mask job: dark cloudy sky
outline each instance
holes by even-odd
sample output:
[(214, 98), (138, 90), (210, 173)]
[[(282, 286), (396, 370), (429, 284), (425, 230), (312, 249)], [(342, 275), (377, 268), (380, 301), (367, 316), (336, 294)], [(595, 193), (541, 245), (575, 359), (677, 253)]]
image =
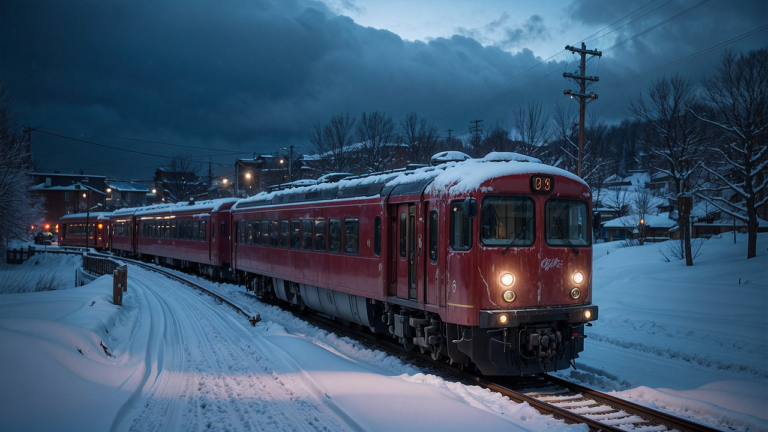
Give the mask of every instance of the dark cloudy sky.
[[(740, 51), (768, 46), (768, 2), (761, 0), (602, 0), (582, 1), (330, 0), (326, 1), (292, 0), (161, 1), (119, 0), (68, 1), (4, 0), (0, 1), (0, 74), (11, 94), (18, 122), (77, 139), (156, 155), (141, 155), (33, 132), (33, 146), (43, 169), (115, 175), (120, 178), (150, 178), (154, 167), (178, 148), (115, 138), (122, 137), (201, 147), (191, 150), (203, 163), (212, 158), (216, 173), (225, 173), (235, 157), (268, 152), (291, 145), (307, 149), (307, 133), (314, 122), (326, 121), (332, 113), (383, 110), (397, 119), (412, 110), (435, 121), (440, 129), (466, 133), (470, 120), (507, 121), (512, 108), (524, 100), (539, 99), (548, 110), (563, 99), (562, 90), (575, 87), (561, 76), (576, 67), (576, 57), (561, 51), (586, 39), (588, 48), (604, 50), (604, 56), (589, 63), (588, 74), (601, 76), (594, 90), (600, 97), (587, 111), (613, 123), (626, 116), (626, 102), (660, 74), (680, 72), (696, 79), (711, 71), (724, 49), (706, 50), (759, 28), (764, 30), (726, 46)], [(612, 46), (671, 18), (675, 19), (616, 47)]]

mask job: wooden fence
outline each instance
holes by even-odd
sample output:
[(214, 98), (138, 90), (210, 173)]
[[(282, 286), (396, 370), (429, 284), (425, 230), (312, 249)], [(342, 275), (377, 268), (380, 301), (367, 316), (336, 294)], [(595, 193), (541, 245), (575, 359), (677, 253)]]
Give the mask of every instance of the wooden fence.
[(127, 267), (126, 265), (111, 258), (96, 257), (87, 255), (83, 255), (83, 268), (92, 273), (99, 275), (105, 275), (109, 274), (113, 276), (113, 303), (116, 305), (122, 305), (123, 293), (127, 291)]

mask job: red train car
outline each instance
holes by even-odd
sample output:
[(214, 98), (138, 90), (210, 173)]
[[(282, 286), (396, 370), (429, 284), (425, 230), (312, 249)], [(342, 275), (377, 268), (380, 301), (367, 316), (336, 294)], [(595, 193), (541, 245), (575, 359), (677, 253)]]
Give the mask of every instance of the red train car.
[(591, 304), (591, 192), (583, 181), (568, 172), (541, 164), (520, 155), (495, 153), (484, 159), (348, 179), (335, 183), (265, 193), (240, 201), (232, 209), (233, 230), (232, 259), (236, 278), (259, 295), (273, 296), (302, 308), (307, 307), (397, 338), (408, 348), (418, 347), (436, 358), (447, 356), (455, 363), (474, 363), (486, 375), (521, 375), (567, 368), (583, 349), (584, 325), (597, 318), (598, 307)]
[(134, 215), (139, 208), (125, 208), (113, 211), (110, 222), (112, 235), (110, 243), (112, 252), (119, 256), (135, 256), (137, 248), (137, 224)]
[[(228, 276), (230, 267), (229, 224), (229, 210), (236, 201), (236, 197), (198, 202), (167, 204), (137, 208), (126, 226), (129, 234), (133, 236), (134, 252), (140, 259), (153, 260), (157, 263), (179, 268), (190, 268), (210, 277), (221, 278)], [(127, 215), (121, 214), (117, 219), (125, 223), (128, 219)], [(128, 247), (125, 238), (120, 243), (123, 251)]]
[(100, 250), (109, 248), (110, 228), (109, 224), (111, 213), (107, 212), (93, 212), (89, 213), (81, 213), (65, 215), (59, 219), (59, 246), (72, 246), (85, 247), (87, 237), (87, 246), (95, 248)]

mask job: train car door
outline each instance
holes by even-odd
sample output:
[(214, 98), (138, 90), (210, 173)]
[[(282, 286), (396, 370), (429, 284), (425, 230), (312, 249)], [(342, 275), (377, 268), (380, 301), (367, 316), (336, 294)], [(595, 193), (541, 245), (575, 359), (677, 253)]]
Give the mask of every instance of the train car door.
[(412, 204), (401, 204), (396, 207), (397, 209), (393, 233), (394, 241), (392, 242), (396, 253), (393, 255), (396, 262), (396, 287), (397, 297), (417, 300), (417, 284), (415, 232), (416, 227), (415, 216), (415, 206)]

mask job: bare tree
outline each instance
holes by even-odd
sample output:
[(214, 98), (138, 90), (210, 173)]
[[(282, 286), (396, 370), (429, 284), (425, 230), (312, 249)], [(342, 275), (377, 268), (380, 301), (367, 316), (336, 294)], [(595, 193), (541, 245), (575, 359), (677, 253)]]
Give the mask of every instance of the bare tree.
[(391, 117), (386, 116), (385, 112), (374, 111), (369, 114), (363, 111), (360, 120), (355, 127), (355, 136), (357, 140), (361, 145), (359, 152), (360, 161), (363, 170), (370, 172), (376, 172), (391, 168), (395, 152), (397, 135), (395, 131), (394, 123)]
[(183, 150), (173, 154), (160, 169), (155, 181), (161, 183), (165, 193), (167, 202), (176, 202), (185, 201), (206, 191), (207, 184), (201, 181), (199, 177), (200, 165), (194, 161), (194, 156), (190, 153)]
[[(670, 77), (663, 77), (652, 82), (647, 89), (646, 93), (631, 101), (629, 110), (632, 115), (646, 123), (642, 137), (651, 151), (648, 163), (654, 170), (666, 174), (673, 182), (675, 200), (695, 192), (698, 187), (696, 180), (701, 159), (701, 151), (707, 138), (706, 125), (700, 119), (686, 111), (686, 108), (697, 107), (697, 102), (690, 79), (677, 75)], [(690, 215), (679, 214), (678, 223), (683, 234), (681, 238), (685, 252), (687, 266), (693, 265), (691, 250), (691, 237), (689, 219)]]
[(438, 151), (439, 133), (437, 128), (433, 122), (428, 122), (426, 118), (419, 118), (415, 112), (410, 112), (400, 122), (400, 139), (405, 147), (409, 162), (419, 164), (428, 164), (432, 155)]
[(485, 154), (493, 151), (504, 152), (509, 152), (514, 151), (515, 144), (510, 138), (510, 130), (505, 124), (498, 122), (492, 126), (483, 139), (481, 145)]
[(757, 232), (758, 228), (757, 208), (768, 203), (768, 196), (765, 192), (768, 185), (768, 177), (765, 172), (768, 167), (768, 144), (766, 138), (768, 134), (768, 50), (764, 48), (737, 55), (731, 50), (723, 55), (714, 75), (703, 79), (704, 93), (712, 108), (712, 114), (705, 113), (703, 109), (691, 107), (691, 112), (724, 134), (723, 144), (711, 149), (722, 158), (721, 164), (735, 175), (735, 181), (728, 178), (728, 174), (712, 163), (703, 166), (721, 185), (721, 189), (729, 189), (744, 198), (744, 207), (720, 197), (700, 196), (722, 211), (748, 224), (748, 245), (747, 258), (756, 257)]
[(514, 130), (514, 137), (519, 143), (516, 151), (523, 154), (534, 157), (538, 157), (543, 156), (546, 151), (545, 143), (548, 141), (550, 133), (549, 126), (549, 116), (543, 113), (541, 101), (530, 100), (525, 103), (521, 102), (517, 108), (513, 111), (512, 119), (512, 123)]
[(31, 225), (37, 225), (42, 218), (42, 198), (30, 192), (30, 187), (34, 186), (34, 178), (28, 174), (32, 171), (29, 135), (24, 133), (15, 123), (12, 117), (12, 109), (9, 95), (4, 84), (0, 80), (0, 245), (4, 251), (9, 240), (25, 240), (28, 233), (27, 229)]
[(351, 172), (355, 164), (354, 153), (351, 148), (352, 140), (351, 132), (355, 124), (355, 117), (350, 118), (349, 113), (344, 114), (335, 114), (331, 116), (330, 121), (326, 124), (317, 123), (313, 126), (313, 130), (309, 132), (309, 140), (318, 158), (317, 163), (319, 169), (326, 173), (333, 172)]

